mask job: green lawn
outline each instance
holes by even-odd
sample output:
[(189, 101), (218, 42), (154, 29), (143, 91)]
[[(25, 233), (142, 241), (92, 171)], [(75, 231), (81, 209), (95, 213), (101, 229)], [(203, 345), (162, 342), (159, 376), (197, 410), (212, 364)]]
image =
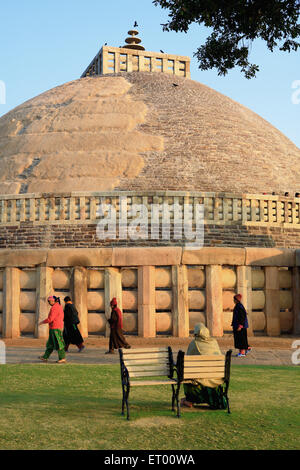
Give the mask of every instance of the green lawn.
[(119, 449), (168, 450), (224, 449), (300, 449), (300, 367), (250, 366), (244, 365), (232, 366), (231, 381), (229, 392), (232, 414), (228, 416), (227, 411), (203, 409), (183, 410), (180, 420), (170, 410), (171, 387), (137, 387), (130, 390), (131, 418), (129, 422), (121, 414), (121, 391), (119, 366), (37, 364), (33, 365), (3, 365), (0, 369), (0, 449), (95, 449), (114, 450)]

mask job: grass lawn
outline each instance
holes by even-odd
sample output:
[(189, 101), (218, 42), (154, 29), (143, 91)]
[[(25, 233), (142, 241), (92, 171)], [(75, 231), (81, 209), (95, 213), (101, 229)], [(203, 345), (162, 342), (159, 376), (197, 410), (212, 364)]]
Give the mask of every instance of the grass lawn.
[(182, 416), (179, 420), (171, 411), (171, 387), (135, 387), (130, 392), (131, 420), (127, 421), (121, 414), (121, 390), (119, 366), (37, 364), (33, 365), (0, 365), (0, 449), (69, 449), (140, 450), (251, 449), (300, 449), (300, 369), (296, 367), (257, 366), (243, 365), (232, 366), (229, 394), (232, 414), (228, 416), (227, 411), (203, 409), (182, 409)]

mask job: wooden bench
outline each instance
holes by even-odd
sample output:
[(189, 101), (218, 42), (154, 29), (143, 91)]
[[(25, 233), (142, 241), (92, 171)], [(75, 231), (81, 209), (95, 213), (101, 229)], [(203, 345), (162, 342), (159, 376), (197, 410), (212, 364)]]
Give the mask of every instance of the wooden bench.
[[(178, 353), (176, 365), (179, 389), (181, 384), (188, 383), (195, 383), (195, 381), (203, 379), (220, 379), (223, 381), (222, 386), (224, 395), (227, 401), (227, 408), (229, 414), (230, 412), (228, 392), (230, 377), (230, 370), (232, 350), (227, 351), (225, 356), (223, 355), (212, 355), (208, 356), (202, 355), (186, 355), (181, 349)], [(179, 404), (179, 411), (180, 409), (180, 402)], [(180, 410), (179, 415), (180, 417)]]
[(173, 360), (173, 355), (171, 347), (165, 347), (163, 348), (129, 349), (119, 349), (121, 372), (122, 391), (123, 395), (122, 400), (122, 415), (124, 415), (124, 409), (126, 404), (127, 416), (128, 421), (130, 416), (129, 411), (129, 404), (128, 400), (131, 387), (138, 386), (147, 386), (168, 385), (172, 385), (172, 411), (175, 411), (175, 401), (177, 408), (177, 414), (180, 410), (178, 397), (179, 393), (179, 386), (177, 378), (174, 378), (175, 366)]

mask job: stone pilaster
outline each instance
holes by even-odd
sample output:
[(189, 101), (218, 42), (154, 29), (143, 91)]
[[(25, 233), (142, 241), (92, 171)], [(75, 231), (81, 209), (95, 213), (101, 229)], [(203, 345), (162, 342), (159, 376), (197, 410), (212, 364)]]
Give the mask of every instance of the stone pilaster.
[(252, 281), (251, 266), (237, 266), (237, 293), (240, 293), (242, 296), (242, 302), (247, 312), (247, 316), (249, 325), (248, 331), (248, 335), (253, 336), (252, 313)]
[(294, 267), (292, 271), (293, 275), (293, 283), (292, 287), (293, 293), (293, 315), (294, 319), (293, 330), (293, 334), (298, 335), (300, 334), (300, 273), (300, 269), (297, 265), (297, 267)]
[(88, 317), (87, 294), (87, 269), (83, 267), (74, 267), (72, 275), (72, 279), (71, 283), (72, 289), (72, 300), (75, 306), (78, 311), (79, 317), (80, 322), (78, 326), (84, 339), (88, 337)]
[[(111, 315), (111, 309), (110, 302), (113, 297), (117, 298), (118, 308), (122, 309), (122, 280), (121, 273), (118, 268), (106, 268), (105, 271), (104, 284), (105, 282), (105, 313), (106, 319), (109, 319)], [(109, 323), (107, 322), (105, 335), (108, 337), (110, 333)]]
[(266, 326), (266, 331), (268, 336), (279, 336), (281, 331), (280, 326), (280, 308), (279, 285), (279, 272), (278, 267), (265, 267), (265, 297), (266, 299), (265, 304)]
[(152, 337), (156, 337), (156, 318), (155, 295), (155, 266), (140, 266), (138, 269), (138, 335), (145, 338)]
[(184, 338), (189, 336), (189, 315), (188, 292), (188, 285), (187, 270), (187, 266), (183, 265), (179, 265), (175, 266), (172, 266), (172, 281), (173, 305), (172, 309), (173, 325), (173, 336), (180, 337)]
[(35, 337), (40, 338), (48, 338), (49, 328), (47, 324), (39, 326), (39, 322), (45, 320), (48, 316), (50, 308), (47, 298), (53, 294), (52, 276), (53, 268), (48, 267), (44, 266), (39, 266), (37, 269), (36, 301), (36, 310), (35, 333)]
[(219, 265), (207, 265), (206, 268), (206, 312), (207, 326), (210, 332), (211, 336), (219, 337), (223, 336), (223, 303), (222, 280), (222, 267)]
[(6, 267), (4, 273), (4, 280), (3, 285), (4, 289), (3, 300), (3, 319), (2, 334), (4, 338), (16, 338), (20, 336), (20, 271), (18, 268), (10, 267)]

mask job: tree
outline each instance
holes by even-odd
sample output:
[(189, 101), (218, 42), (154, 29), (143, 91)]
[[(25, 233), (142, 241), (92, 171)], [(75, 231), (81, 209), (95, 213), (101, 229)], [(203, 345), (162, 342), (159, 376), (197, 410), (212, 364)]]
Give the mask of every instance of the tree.
[(162, 25), (164, 31), (188, 32), (189, 26), (193, 23), (197, 23), (213, 30), (207, 38), (205, 44), (201, 45), (194, 54), (198, 58), (200, 70), (208, 70), (216, 67), (219, 75), (226, 75), (230, 69), (238, 66), (248, 79), (256, 76), (259, 69), (258, 65), (249, 62), (249, 54), (254, 39), (262, 39), (266, 44), (268, 49), (273, 52), (275, 48), (286, 52), (296, 51), (300, 45), (300, 26), (299, 22), (300, 8), (300, 0), (194, 0), (152, 0), (155, 5), (169, 10), (169, 22)]

